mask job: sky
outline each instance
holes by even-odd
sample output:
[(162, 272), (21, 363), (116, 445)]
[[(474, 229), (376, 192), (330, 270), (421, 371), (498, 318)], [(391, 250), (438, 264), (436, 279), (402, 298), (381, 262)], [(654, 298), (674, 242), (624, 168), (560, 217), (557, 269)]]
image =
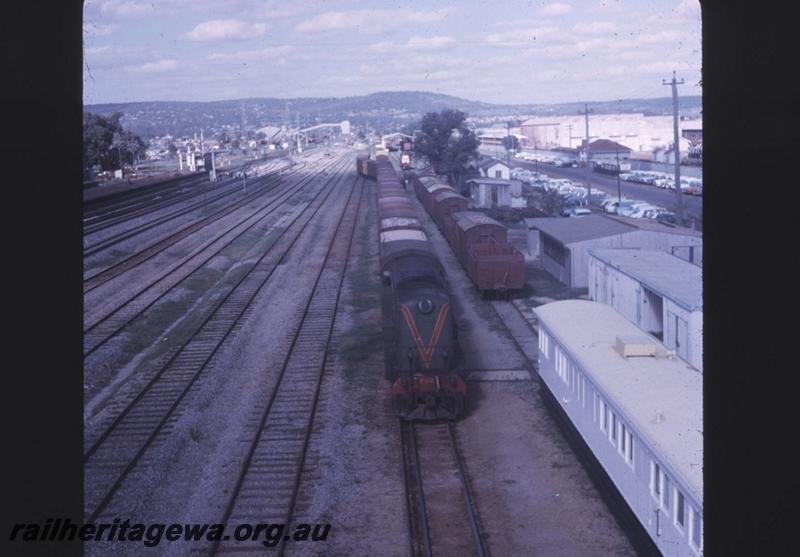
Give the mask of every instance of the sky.
[(662, 97), (672, 94), (661, 82), (677, 74), (680, 95), (701, 95), (701, 17), (699, 0), (568, 0), (556, 2), (522, 0), (395, 1), (295, 0), (85, 0), (83, 24), (84, 55), (83, 80), (85, 104), (144, 101), (206, 101), (260, 97), (336, 97), (364, 95), (380, 91), (427, 91), (492, 103), (550, 103)]

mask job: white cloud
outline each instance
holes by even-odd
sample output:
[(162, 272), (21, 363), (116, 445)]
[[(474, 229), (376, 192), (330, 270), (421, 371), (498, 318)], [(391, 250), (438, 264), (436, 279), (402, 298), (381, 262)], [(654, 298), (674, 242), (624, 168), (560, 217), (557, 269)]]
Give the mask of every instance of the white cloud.
[(518, 43), (532, 43), (537, 40), (559, 37), (564, 35), (555, 27), (538, 27), (540, 28), (520, 29), (489, 35), (485, 37), (485, 42), (490, 44), (499, 46), (508, 45), (514, 45)]
[(173, 59), (164, 59), (153, 62), (149, 62), (142, 65), (130, 68), (131, 71), (142, 73), (156, 73), (165, 72), (177, 69), (179, 65), (178, 61)]
[(661, 44), (665, 46), (672, 46), (676, 43), (690, 40), (691, 36), (690, 34), (684, 31), (672, 30), (667, 30), (654, 33), (643, 33), (636, 38), (636, 41), (643, 44)]
[(606, 21), (594, 21), (589, 23), (578, 23), (573, 27), (573, 31), (577, 33), (595, 35), (611, 33), (617, 30), (617, 26), (614, 23)]
[(384, 41), (372, 44), (368, 47), (371, 52), (388, 53), (402, 51), (406, 52), (433, 51), (446, 49), (455, 45), (456, 41), (453, 37), (445, 36), (424, 37), (416, 36), (411, 36), (406, 43), (397, 43), (389, 41)]
[(106, 36), (111, 34), (119, 28), (119, 25), (111, 23), (112, 24), (106, 24), (90, 22), (83, 22), (83, 33), (89, 36)]
[(699, 19), (701, 16), (701, 7), (698, 0), (682, 0), (674, 10), (675, 14), (680, 18), (691, 19)]
[(553, 3), (547, 5), (540, 9), (537, 13), (544, 16), (557, 16), (564, 15), (570, 13), (574, 10), (570, 4), (562, 3)]
[(272, 59), (291, 54), (296, 50), (296, 47), (289, 45), (281, 45), (283, 46), (270, 47), (258, 50), (242, 51), (231, 53), (215, 53), (211, 54), (206, 57), (209, 61), (226, 62), (231, 63), (254, 62), (268, 59)]
[(108, 46), (88, 47), (84, 49), (84, 59), (87, 65), (93, 70), (100, 70), (124, 67), (142, 63), (153, 59), (153, 53), (141, 48), (129, 48)]
[[(663, 74), (663, 79), (670, 79), (673, 71), (680, 72), (690, 71), (695, 69), (692, 65), (686, 62), (666, 61), (657, 61), (653, 62), (640, 64), (634, 67), (633, 71), (640, 73), (655, 74)], [(678, 79), (680, 80), (681, 76), (677, 75)]]
[(390, 28), (394, 28), (416, 23), (426, 23), (441, 20), (453, 11), (451, 7), (437, 10), (412, 12), (407, 10), (358, 10), (335, 12), (335, 11), (323, 13), (301, 23), (295, 27), (296, 31), (303, 33), (312, 33), (353, 29), (357, 28), (364, 32), (377, 33)]
[(264, 34), (268, 27), (267, 23), (249, 23), (234, 19), (226, 19), (207, 21), (199, 24), (190, 32), (183, 35), (187, 39), (198, 42), (215, 41), (226, 41), (247, 40)]

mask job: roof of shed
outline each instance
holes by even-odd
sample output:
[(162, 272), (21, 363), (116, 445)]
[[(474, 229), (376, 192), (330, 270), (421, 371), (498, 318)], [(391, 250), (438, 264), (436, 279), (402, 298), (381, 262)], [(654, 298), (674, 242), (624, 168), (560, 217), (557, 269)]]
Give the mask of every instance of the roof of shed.
[[(550, 330), (559, 344), (564, 347), (590, 377), (607, 395), (623, 413), (622, 418), (633, 424), (659, 452), (702, 501), (703, 471), (703, 422), (702, 407), (703, 379), (701, 374), (679, 359), (665, 357), (668, 350), (663, 344), (628, 321), (611, 307), (600, 303), (581, 300), (564, 300), (543, 305), (534, 310), (541, 323)], [(658, 348), (659, 357), (637, 357), (623, 358), (615, 348), (617, 336), (648, 337)], [(658, 420), (657, 413), (664, 417)]]
[(510, 186), (511, 184), (510, 180), (494, 178), (471, 178), (466, 180), (466, 184), (471, 182), (479, 184), (496, 185), (506, 186)]
[(688, 227), (680, 226), (671, 227), (658, 222), (655, 220), (643, 218), (638, 219), (630, 217), (624, 217), (616, 215), (606, 215), (606, 218), (622, 223), (630, 225), (642, 230), (697, 237), (702, 239), (702, 232), (692, 229)]
[(703, 305), (702, 278), (702, 268), (663, 251), (632, 248), (604, 248), (588, 250), (591, 255), (635, 279), (650, 289), (690, 311), (702, 309)]
[(510, 166), (504, 162), (497, 159), (490, 159), (484, 160), (479, 163), (480, 168), (486, 169), (492, 166), (499, 164), (504, 166), (508, 168)]
[(569, 244), (588, 240), (633, 232), (637, 229), (631, 225), (607, 218), (602, 215), (592, 214), (577, 219), (558, 217), (530, 218), (525, 219), (526, 226), (530, 229), (534, 228), (539, 230), (563, 244)]

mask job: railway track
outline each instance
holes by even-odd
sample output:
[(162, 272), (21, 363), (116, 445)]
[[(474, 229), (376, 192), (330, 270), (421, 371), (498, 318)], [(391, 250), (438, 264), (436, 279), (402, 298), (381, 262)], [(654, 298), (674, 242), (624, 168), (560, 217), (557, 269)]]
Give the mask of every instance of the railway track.
[(498, 301), (491, 301), (490, 304), (508, 332), (510, 338), (520, 353), (525, 357), (532, 380), (538, 371), (538, 332), (513, 301), (502, 302)]
[(421, 424), (400, 421), (406, 492), (407, 519), (409, 536), (408, 554), (412, 557), (450, 556), (454, 555), (483, 557), (489, 554), (481, 532), (479, 516), (469, 483), (462, 454), (459, 447), (455, 427), (453, 423)]
[(186, 225), (165, 237), (160, 239), (141, 250), (106, 268), (84, 279), (84, 294), (88, 293), (132, 268), (156, 256), (175, 244), (197, 231), (245, 206), (255, 200), (274, 191), (285, 182), (288, 173), (284, 178), (264, 187), (260, 187), (255, 191), (205, 217), (200, 218)]
[[(364, 179), (359, 177), (342, 214), (311, 293), (306, 301), (301, 319), (273, 388), (263, 399), (265, 405), (256, 412), (261, 417), (244, 433), (249, 440), (249, 448), (221, 522), (228, 523), (291, 524), (306, 457), (324, 370), (328, 362), (328, 350), (339, 300), (341, 288), (352, 246), (356, 223), (363, 199)], [(263, 555), (264, 547), (258, 542), (237, 542), (230, 540), (215, 543), (210, 549), (211, 556), (233, 552)], [(282, 540), (274, 549), (279, 555), (285, 551)]]
[[(214, 196), (191, 206), (191, 211), (206, 204), (211, 203), (233, 193), (236, 189), (229, 187), (240, 181), (236, 179), (226, 179), (212, 185), (206, 180), (198, 180), (193, 184), (187, 184), (176, 194), (165, 199), (160, 196), (154, 196), (152, 200), (145, 201), (105, 213), (96, 217), (84, 219), (83, 233), (84, 237), (144, 216), (152, 213), (184, 202), (202, 194)], [(168, 214), (173, 218), (180, 215), (184, 212), (179, 209)], [(94, 246), (85, 246), (86, 250)], [(187, 191), (183, 191), (190, 187), (193, 189)], [(224, 191), (227, 187), (229, 191)]]
[(158, 182), (114, 193), (84, 201), (84, 222), (108, 211), (112, 211), (130, 205), (146, 202), (156, 196), (169, 195), (193, 183), (203, 180), (205, 176), (199, 172), (193, 174), (168, 177)]
[(276, 269), (285, 260), (306, 227), (338, 189), (336, 185), (347, 179), (348, 173), (327, 177), (323, 191), (303, 210), (281, 236), (216, 304), (211, 313), (188, 340), (182, 344), (148, 380), (144, 387), (103, 423), (98, 434), (87, 435), (84, 457), (84, 471), (86, 479), (85, 514), (87, 521), (93, 522), (104, 515), (118, 490), (139, 464), (148, 449), (168, 435), (172, 427), (185, 408), (181, 404), (190, 390), (201, 382), (203, 374), (214, 356), (231, 334), (240, 327), (248, 309)]
[[(88, 257), (95, 254), (103, 251), (115, 245), (153, 228), (199, 209), (229, 195), (235, 194), (238, 190), (234, 188), (229, 191), (210, 199), (195, 204), (188, 207), (184, 207), (165, 215), (104, 238), (84, 248), (84, 257)], [(268, 175), (258, 179), (253, 180), (255, 188), (252, 193), (255, 193), (266, 184)]]
[[(283, 191), (276, 197), (243, 220), (236, 223), (209, 240), (137, 291), (123, 303), (96, 320), (84, 329), (84, 357), (88, 356), (130, 324), (147, 310), (170, 293), (174, 288), (200, 270), (212, 259), (220, 254), (240, 237), (260, 224), (271, 215), (283, 208), (286, 201), (309, 186), (314, 184), (315, 175), (305, 178)], [(330, 167), (336, 167), (342, 164), (337, 162)]]
[[(133, 220), (201, 196), (201, 200), (188, 207), (179, 207), (167, 214), (132, 228), (141, 232), (151, 228), (150, 223), (159, 224), (210, 204), (233, 194), (239, 191), (238, 186), (242, 181), (237, 178), (226, 178), (214, 184), (210, 184), (207, 177), (203, 176), (183, 185), (173, 195), (169, 195), (165, 198), (161, 195), (155, 194), (149, 199), (128, 204), (122, 207), (84, 218), (84, 226), (83, 233), (84, 237), (98, 232)], [(282, 172), (283, 166), (264, 174), (263, 176), (273, 176)], [(122, 231), (110, 238), (123, 235), (126, 231)], [(85, 250), (93, 249), (95, 245), (85, 246)], [(99, 244), (106, 239), (96, 242)]]

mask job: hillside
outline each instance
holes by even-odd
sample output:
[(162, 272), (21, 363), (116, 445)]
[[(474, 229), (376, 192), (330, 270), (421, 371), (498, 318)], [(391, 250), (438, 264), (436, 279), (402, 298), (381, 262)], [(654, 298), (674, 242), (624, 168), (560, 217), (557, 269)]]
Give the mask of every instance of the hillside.
[[(426, 112), (450, 108), (467, 112), (471, 118), (484, 120), (520, 116), (576, 114), (585, 107), (583, 103), (507, 105), (478, 102), (447, 95), (425, 92), (410, 91), (406, 92), (380, 92), (364, 96), (333, 98), (296, 98), (292, 99), (256, 98), (206, 102), (139, 102), (85, 105), (84, 111), (105, 115), (118, 111), (124, 113), (123, 125), (132, 132), (149, 137), (168, 134), (176, 136), (190, 135), (203, 129), (208, 137), (224, 131), (240, 131), (243, 105), (248, 129), (287, 123), (304, 126), (322, 122), (337, 122), (348, 119), (355, 126), (367, 125), (377, 130), (393, 130), (415, 122)], [(596, 114), (641, 112), (647, 115), (672, 114), (671, 98), (665, 97), (654, 99), (630, 99), (587, 103)], [(702, 105), (701, 96), (680, 98), (681, 115), (699, 116)]]

